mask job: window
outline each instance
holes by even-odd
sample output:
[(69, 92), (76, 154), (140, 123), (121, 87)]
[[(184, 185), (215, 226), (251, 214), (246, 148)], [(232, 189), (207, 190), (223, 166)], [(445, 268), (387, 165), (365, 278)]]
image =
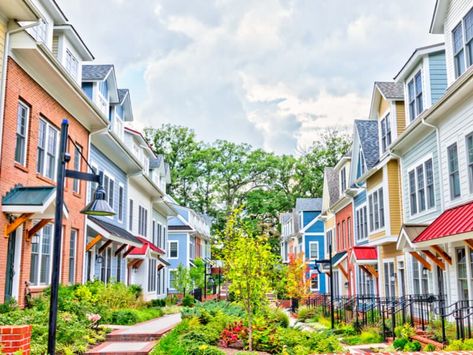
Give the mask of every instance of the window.
[(384, 228), (385, 224), (384, 213), (384, 203), (383, 188), (379, 188), (379, 189), (375, 191), (369, 195), (369, 202), (370, 232), (372, 232)]
[(326, 247), (326, 255), (329, 256), (330, 256), (330, 245), (332, 245), (332, 254), (335, 250), (335, 248), (333, 236), (333, 229), (331, 229), (326, 231), (326, 242), (327, 240)]
[(154, 245), (158, 245), (156, 244), (157, 236), (157, 227), (156, 222), (153, 218), (152, 223), (152, 242)]
[(107, 81), (101, 81), (99, 84), (99, 91), (104, 98), (107, 99), (108, 99), (108, 85)]
[(15, 154), (15, 161), (19, 163), (24, 166), (26, 165), (27, 136), (29, 115), (29, 107), (25, 104), (20, 101), (18, 105), (17, 120), (16, 139)]
[(340, 175), (340, 180), (341, 188), (340, 193), (343, 194), (347, 187), (346, 174), (346, 169), (344, 166), (341, 170)]
[(467, 165), (469, 180), (470, 193), (473, 193), (473, 132), (466, 137), (466, 143)]
[[(104, 251), (104, 256), (102, 257), (101, 266), (101, 271), (100, 280), (105, 283), (109, 283), (111, 276), (111, 269), (112, 255), (112, 251), (110, 247)], [(99, 257), (98, 255), (97, 258)]]
[(311, 291), (318, 291), (319, 289), (319, 273), (314, 270), (311, 270), (310, 273), (310, 287)]
[(367, 207), (365, 206), (361, 206), (363, 207), (358, 208), (356, 212), (356, 228), (355, 226), (356, 233), (356, 237), (357, 241), (361, 241), (366, 239), (367, 237), (368, 239), (368, 232), (367, 211)]
[(412, 256), (412, 268), (413, 284), (414, 294), (417, 295), (424, 294), (428, 294), (429, 291), (428, 286), (428, 274), (426, 269)]
[(118, 254), (116, 258), (116, 280), (117, 282), (121, 282), (122, 280), (121, 274), (122, 270), (122, 258), (121, 254)]
[(448, 160), (449, 179), (450, 187), (450, 193), (451, 199), (455, 199), (461, 195), (460, 186), (459, 168), (458, 161), (458, 155), (457, 144), (455, 143), (447, 148)]
[(71, 53), (69, 49), (66, 49), (66, 53), (65, 66), (66, 70), (75, 78), (77, 77), (79, 64), (77, 58)]
[(454, 29), (452, 33), (453, 41), (454, 66), (455, 68), (455, 77), (458, 78), (465, 70), (465, 57), (463, 43), (463, 27), (461, 21)]
[(411, 215), (413, 215), (417, 213), (417, 208), (416, 187), (416, 181), (415, 170), (413, 170), (409, 172), (409, 182), (410, 202), (410, 209)]
[(76, 251), (77, 239), (78, 231), (75, 229), (71, 229), (70, 241), (69, 252), (69, 283), (74, 285), (75, 281), (75, 271), (76, 255)]
[(177, 258), (178, 256), (178, 242), (176, 241), (170, 241), (169, 244), (169, 258)]
[(50, 283), (50, 276), (52, 247), (53, 241), (52, 237), (53, 225), (49, 224), (44, 227), (35, 235), (33, 237), (31, 241), (31, 258), (30, 281), (32, 286), (47, 285)]
[(319, 257), (319, 243), (317, 242), (310, 242), (309, 245), (309, 255), (310, 259), (318, 259)]
[(359, 267), (357, 265), (356, 269), (357, 275), (357, 293), (360, 295), (365, 296), (374, 295), (374, 285), (373, 278)]
[(131, 198), (129, 201), (129, 230), (132, 231), (133, 229), (133, 201)]
[(114, 181), (109, 175), (105, 174), (104, 175), (103, 180), (104, 188), (106, 193), (106, 197), (111, 208), (114, 209)]
[(385, 293), (385, 297), (391, 298), (395, 297), (395, 289), (394, 268), (394, 262), (390, 261), (391, 262), (384, 262), (383, 267), (384, 265), (384, 273)]
[(37, 171), (38, 173), (51, 179), (55, 178), (57, 167), (58, 136), (58, 130), (47, 121), (41, 118), (39, 121), (38, 153), (37, 158)]
[(426, 208), (425, 195), (425, 186), (424, 173), (424, 169), (423, 165), (416, 167), (417, 183), (417, 190), (418, 204), (419, 212), (423, 212)]
[(342, 249), (345, 249), (346, 247), (346, 229), (345, 227), (346, 223), (344, 219), (342, 222), (342, 234), (341, 239), (342, 237), (341, 241)]
[(390, 119), (390, 114), (388, 113), (381, 121), (381, 139), (382, 145), (381, 143), (383, 153), (386, 152), (387, 148), (391, 143), (392, 141), (392, 137)]
[(465, 248), (456, 248), (457, 266), (457, 272), (458, 286), (459, 300), (469, 300), (468, 289), (467, 265), (466, 257), (466, 253)]
[(149, 211), (144, 208), (145, 207), (139, 206), (138, 234), (139, 234), (145, 237), (147, 236), (147, 232), (148, 212)]
[(119, 221), (123, 221), (124, 209), (124, 186), (120, 184), (119, 186), (118, 195), (118, 219)]
[[(75, 147), (74, 148), (74, 170), (77, 171), (81, 171), (81, 161), (82, 147), (80, 146), (76, 143)], [(80, 180), (78, 179), (74, 179), (73, 182), (73, 192), (78, 193), (80, 193)]]
[(358, 159), (358, 176), (356, 177), (361, 177), (365, 172), (366, 170), (365, 165), (365, 161), (363, 152), (360, 146), (360, 149)]
[(175, 289), (175, 285), (177, 270), (170, 270), (169, 273), (169, 282), (170, 288)]
[(431, 158), (424, 163), (425, 169), (426, 184), (427, 194), (427, 205), (429, 209), (435, 207), (435, 195), (434, 188), (433, 167), (433, 163)]
[(467, 14), (464, 19), (465, 35), (465, 44), (467, 59), (468, 66), (471, 66), (473, 63), (473, 9), (467, 13)]
[(156, 291), (157, 274), (157, 270), (156, 259), (150, 259), (149, 262), (148, 282), (148, 292), (152, 292)]
[(411, 80), (408, 84), (408, 90), (409, 112), (409, 118), (411, 122), (423, 111), (423, 100), (422, 81), (422, 77), (420, 69)]

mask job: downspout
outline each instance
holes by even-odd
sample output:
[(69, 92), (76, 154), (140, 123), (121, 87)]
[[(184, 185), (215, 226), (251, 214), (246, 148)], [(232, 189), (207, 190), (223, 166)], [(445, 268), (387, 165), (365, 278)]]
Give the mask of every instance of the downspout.
[(436, 133), (437, 151), (438, 157), (437, 162), (438, 160), (438, 167), (440, 179), (440, 192), (441, 194), (440, 199), (440, 203), (441, 211), (445, 210), (444, 209), (444, 196), (443, 180), (444, 182), (443, 171), (441, 165), (441, 157), (440, 140), (440, 136), (438, 127), (426, 122), (424, 116), (421, 121), (421, 123), (430, 128), (434, 129)]
[[(39, 20), (28, 25), (10, 30), (6, 32), (5, 36), (4, 47), (4, 54), (2, 60), (2, 73), (0, 81), (0, 142), (3, 138), (3, 134), (4, 110), (6, 98), (6, 88), (7, 70), (8, 60), (10, 49), (10, 36), (16, 33), (21, 32), (26, 30), (37, 26), (43, 23), (43, 19), (39, 19)], [(2, 158), (2, 144), (0, 144), (0, 161)]]

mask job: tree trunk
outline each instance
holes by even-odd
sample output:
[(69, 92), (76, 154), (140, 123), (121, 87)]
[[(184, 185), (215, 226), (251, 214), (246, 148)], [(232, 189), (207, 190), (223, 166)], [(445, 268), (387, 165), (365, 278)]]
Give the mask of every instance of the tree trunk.
[(249, 351), (252, 352), (253, 350), (252, 330), (252, 316), (250, 312), (249, 315), (248, 321), (249, 329)]

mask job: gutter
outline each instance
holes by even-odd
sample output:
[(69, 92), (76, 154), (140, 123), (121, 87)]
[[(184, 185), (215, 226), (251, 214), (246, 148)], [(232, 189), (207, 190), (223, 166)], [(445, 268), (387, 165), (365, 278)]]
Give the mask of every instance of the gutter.
[[(0, 101), (0, 142), (3, 138), (3, 127), (5, 106), (6, 96), (6, 86), (7, 70), (8, 60), (10, 49), (10, 38), (13, 34), (24, 31), (31, 28), (38, 26), (43, 23), (43, 19), (39, 19), (39, 20), (26, 26), (13, 29), (6, 32), (4, 46), (4, 54), (2, 60), (2, 73), (0, 81), (0, 92), (1, 96)], [(0, 144), (0, 161), (2, 158), (2, 148), (3, 144)]]

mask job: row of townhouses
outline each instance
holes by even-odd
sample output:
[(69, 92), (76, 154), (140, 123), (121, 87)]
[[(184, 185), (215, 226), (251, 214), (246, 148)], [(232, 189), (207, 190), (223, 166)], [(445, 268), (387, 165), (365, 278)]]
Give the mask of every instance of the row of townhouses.
[[(12, 299), (23, 305), (26, 296), (42, 292), (50, 283), (52, 265), (53, 233), (60, 127), (63, 119), (68, 119), (70, 125), (67, 149), (72, 157), (66, 168), (83, 172), (102, 173), (107, 201), (116, 214), (112, 217), (87, 217), (80, 212), (92, 197), (97, 184), (66, 178), (61, 268), (61, 283), (66, 284), (82, 283), (89, 280), (114, 281), (140, 285), (146, 300), (163, 297), (171, 290), (175, 266), (172, 260), (178, 260), (185, 249), (185, 261), (197, 256), (209, 257), (210, 220), (179, 206), (167, 195), (166, 186), (170, 181), (170, 169), (162, 156), (156, 155), (141, 133), (128, 126), (134, 119), (129, 89), (119, 88), (114, 65), (93, 64), (94, 57), (78, 33), (54, 0), (0, 0), (0, 164), (0, 192), (1, 198), (0, 231), (0, 303)], [(181, 240), (177, 221), (181, 222), (189, 238)]]
[(441, 295), (450, 303), (473, 298), (473, 44), (473, 0), (437, 0), (429, 33), (444, 35), (444, 43), (417, 48), (404, 64), (391, 82), (374, 82), (368, 118), (354, 120), (352, 149), (333, 167), (325, 170), (321, 219), (324, 223), (326, 245), (333, 245), (332, 263), (334, 268), (334, 294), (339, 295), (379, 295), (385, 297), (399, 297), (411, 294), (428, 294)]

